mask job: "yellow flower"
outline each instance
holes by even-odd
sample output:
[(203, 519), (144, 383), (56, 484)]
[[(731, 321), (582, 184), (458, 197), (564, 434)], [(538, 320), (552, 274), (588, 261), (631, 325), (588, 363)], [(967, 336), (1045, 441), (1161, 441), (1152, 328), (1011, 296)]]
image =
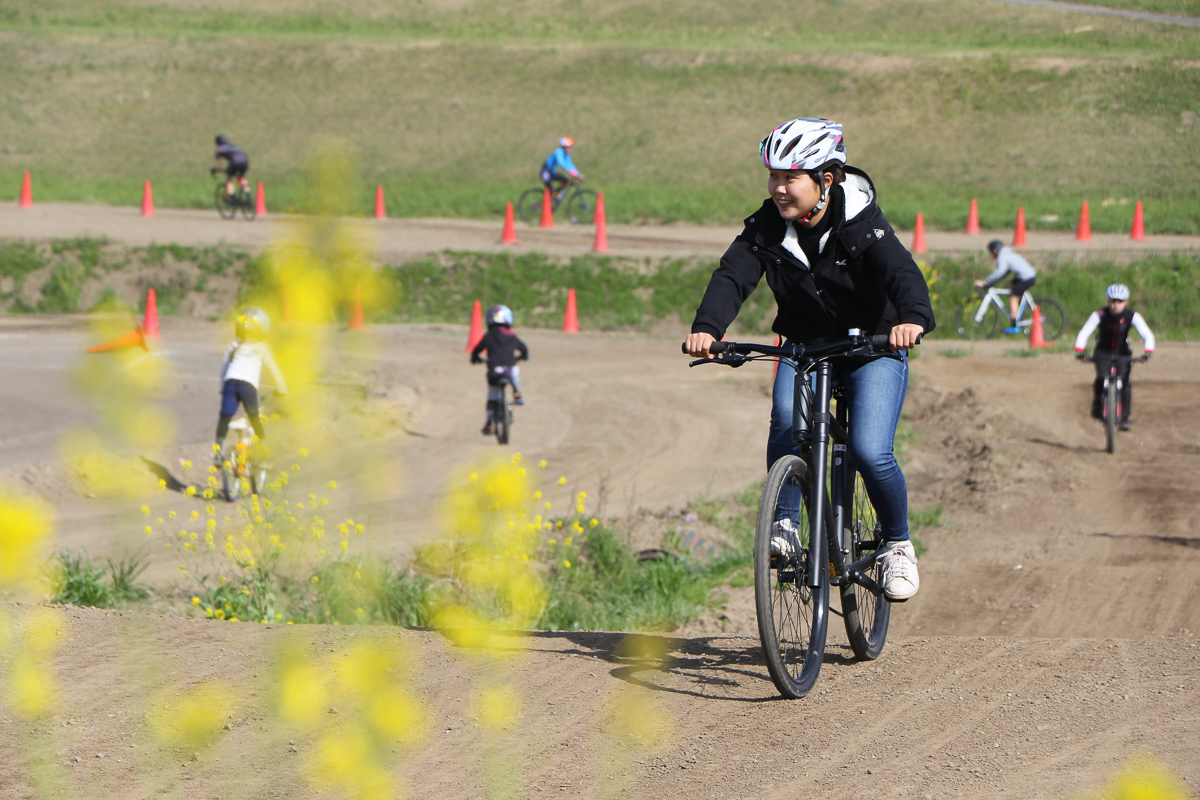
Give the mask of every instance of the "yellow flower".
[(193, 605), (198, 607), (201, 603), (200, 597), (194, 596), (191, 599), (192, 606)]
[(564, 544), (568, 546), (572, 545), (573, 541), (573, 537), (568, 537), (564, 539)]
[(149, 535), (153, 535), (153, 529), (151, 526), (147, 525), (144, 529), (145, 534), (149, 536)]
[(188, 486), (185, 492), (187, 496), (191, 497), (195, 496), (197, 492), (195, 486)]
[(349, 546), (349, 542), (345, 540), (344, 540), (340, 542), (341, 546), (341, 551), (346, 552), (347, 551)]
[[(168, 512), (168, 518), (172, 520), (176, 519), (177, 515), (177, 514), (174, 510)], [(161, 525), (162, 520), (160, 519), (159, 521)]]
[(562, 564), (563, 564), (564, 568), (569, 569), (570, 569), (572, 565), (570, 561), (568, 560), (563, 560)]
[(192, 462), (189, 460), (182, 460), (182, 466), (184, 470), (189, 470), (192, 466)]
[(166, 483), (165, 479), (158, 479), (158, 487), (161, 491), (166, 489)]
[(150, 509), (148, 505), (143, 505), (140, 509), (144, 516), (149, 517), (150, 515)]
[(319, 576), (315, 575), (314, 574), (311, 578), (311, 583), (315, 585), (319, 583)]
[(566, 484), (567, 480), (564, 475), (558, 479), (557, 483), (561, 486)]
[(594, 518), (592, 518), (589, 522), (590, 527), (596, 527), (599, 523), (598, 519)]
[(545, 469), (547, 466), (547, 461), (543, 459), (538, 462), (538, 467), (541, 469)]
[(328, 488), (332, 490), (336, 490), (337, 489), (337, 485), (336, 481), (331, 480), (328, 484)]

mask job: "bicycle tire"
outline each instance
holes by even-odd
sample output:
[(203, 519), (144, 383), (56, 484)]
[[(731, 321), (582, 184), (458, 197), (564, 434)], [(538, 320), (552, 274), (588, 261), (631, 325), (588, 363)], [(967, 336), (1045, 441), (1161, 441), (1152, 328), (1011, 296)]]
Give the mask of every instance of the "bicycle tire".
[(1058, 339), (1062, 334), (1066, 326), (1066, 316), (1062, 305), (1057, 301), (1048, 297), (1040, 297), (1034, 299), (1041, 317), (1044, 340), (1049, 341)]
[[(877, 596), (864, 587), (853, 583), (845, 583), (840, 587), (843, 621), (853, 653), (861, 660), (875, 660), (883, 651), (890, 620), (891, 603), (881, 594)], [(851, 524), (843, 532), (843, 549), (848, 565), (877, 550), (879, 528), (875, 509), (868, 496), (861, 475), (855, 472), (853, 493), (846, 517)], [(874, 562), (870, 569), (864, 570), (865, 574), (877, 582), (882, 579), (882, 568)]]
[(567, 202), (567, 210), (568, 216), (572, 223), (585, 225), (593, 223), (598, 199), (597, 191), (589, 189), (579, 189), (570, 196)]
[(994, 338), (999, 322), (999, 315), (994, 305), (989, 304), (986, 309), (982, 320), (976, 324), (975, 315), (979, 307), (979, 301), (971, 300), (961, 304), (955, 312), (955, 327), (958, 334), (961, 338), (974, 341)]
[(1114, 453), (1118, 422), (1117, 380), (1110, 377), (1107, 383), (1104, 414), (1105, 418), (1106, 438), (1106, 449), (1108, 453)]
[(518, 200), (517, 211), (523, 222), (532, 225), (540, 224), (541, 213), (544, 197), (544, 188), (531, 188), (524, 191)]
[(230, 200), (224, 183), (217, 183), (215, 187), (215, 205), (220, 217), (227, 220), (231, 220), (235, 218), (237, 213), (237, 207)]
[[(814, 536), (809, 529), (809, 509), (813, 493), (807, 466), (799, 457), (789, 455), (777, 460), (768, 474), (759, 507), (754, 554), (755, 597), (760, 638), (770, 677), (781, 694), (792, 699), (804, 698), (816, 682), (823, 659), (828, 624), (829, 580), (825, 557), (826, 533)], [(798, 532), (794, 557), (785, 560), (771, 555), (771, 542), (780, 496), (788, 486), (799, 497)], [(818, 558), (819, 587), (800, 586), (811, 558)]]
[(493, 403), (493, 428), (498, 444), (507, 445), (509, 438), (509, 424), (510, 420), (508, 407), (507, 386), (502, 384), (500, 388), (501, 394), (500, 400)]
[(239, 186), (237, 193), (238, 205), (242, 215), (246, 221), (254, 221), (256, 214), (256, 208), (255, 195), (253, 191), (245, 187)]

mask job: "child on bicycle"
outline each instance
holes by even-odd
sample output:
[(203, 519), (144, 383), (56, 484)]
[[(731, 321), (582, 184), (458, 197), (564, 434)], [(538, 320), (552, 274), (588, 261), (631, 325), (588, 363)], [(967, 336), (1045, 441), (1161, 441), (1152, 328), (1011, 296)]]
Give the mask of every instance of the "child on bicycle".
[(232, 198), (235, 193), (234, 181), (237, 180), (238, 185), (246, 187), (246, 180), (245, 175), (249, 167), (249, 159), (247, 154), (237, 146), (231, 143), (225, 135), (216, 135), (215, 140), (214, 167), (210, 169), (210, 174), (215, 175), (221, 168), (221, 162), (223, 158), (226, 162), (225, 172), (227, 177), (226, 188), (228, 196)]
[(259, 385), (262, 367), (267, 366), (279, 395), (287, 396), (286, 382), (274, 359), (270, 346), (265, 340), (270, 328), (270, 320), (265, 311), (256, 307), (247, 307), (237, 314), (235, 325), (235, 338), (226, 349), (221, 370), (221, 390), (222, 400), (214, 447), (215, 461), (219, 466), (224, 460), (222, 453), (230, 422), (241, 403), (258, 439), (266, 439), (259, 412)]
[(1028, 261), (998, 240), (992, 240), (987, 246), (987, 250), (996, 263), (996, 268), (986, 279), (974, 281), (974, 286), (985, 290), (998, 283), (1011, 273), (1013, 277), (1010, 289), (1009, 305), (1010, 311), (1010, 325), (1003, 330), (1003, 334), (1018, 334), (1022, 332), (1018, 325), (1019, 305), (1022, 297), (1036, 282), (1036, 271)]
[[(1148, 361), (1155, 348), (1155, 336), (1140, 313), (1131, 311), (1128, 307), (1130, 291), (1126, 285), (1117, 283), (1109, 286), (1106, 292), (1107, 306), (1091, 313), (1077, 336), (1075, 343), (1075, 355), (1079, 359), (1084, 361), (1086, 345), (1093, 331), (1097, 331), (1097, 342), (1093, 354), (1097, 376), (1094, 383), (1094, 393), (1091, 416), (1096, 419), (1102, 419), (1102, 398), (1105, 380), (1110, 373), (1110, 362), (1114, 356), (1133, 356), (1127, 340), (1130, 327), (1135, 328), (1143, 343), (1142, 362)], [(1124, 431), (1130, 430), (1129, 416), (1131, 405), (1130, 361), (1126, 360), (1119, 365), (1122, 412), (1118, 427)]]
[(540, 171), (540, 181), (554, 193), (567, 184), (583, 180), (583, 176), (572, 161), (570, 153), (575, 141), (570, 137), (564, 137), (559, 140), (559, 145), (544, 162)]
[[(693, 357), (712, 357), (708, 347), (725, 333), (746, 298), (765, 276), (779, 309), (771, 328), (788, 342), (815, 344), (843, 339), (852, 327), (870, 335), (887, 333), (893, 353), (865, 359), (852, 366), (835, 368), (835, 376), (845, 387), (853, 424), (848, 445), (877, 513), (885, 546), (879, 549), (885, 595), (892, 600), (907, 600), (920, 587), (916, 559), (908, 528), (906, 483), (893, 452), (894, 436), (906, 393), (909, 369), (905, 352), (935, 325), (926, 280), (877, 205), (875, 186), (864, 172), (847, 164), (841, 125), (828, 120), (801, 117), (781, 124), (759, 143), (762, 162), (767, 171), (768, 200), (745, 221), (745, 228), (724, 254), (709, 283), (683, 347)], [(767, 450), (767, 470), (783, 455), (801, 453), (792, 439), (794, 366), (780, 361), (775, 383)], [(773, 548), (785, 553), (796, 530), (791, 518), (777, 520)], [(798, 497), (788, 511), (794, 518), (800, 506)]]
[(488, 392), (486, 422), (480, 433), (487, 436), (493, 432), (492, 403), (502, 398), (502, 386), (506, 381), (513, 386), (513, 400), (516, 405), (523, 405), (524, 401), (519, 388), (519, 367), (516, 362), (520, 359), (527, 360), (530, 355), (527, 346), (512, 330), (513, 312), (506, 305), (492, 305), (486, 312), (487, 330), (482, 339), (471, 351), (471, 363), (479, 363), (483, 360), (479, 355), (486, 351)]

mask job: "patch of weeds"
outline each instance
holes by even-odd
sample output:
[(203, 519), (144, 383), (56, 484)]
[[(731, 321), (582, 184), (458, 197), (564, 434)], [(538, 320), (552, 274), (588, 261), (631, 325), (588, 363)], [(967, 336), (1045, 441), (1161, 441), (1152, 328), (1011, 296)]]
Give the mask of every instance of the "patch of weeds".
[(904, 464), (908, 460), (910, 447), (919, 443), (919, 434), (913, 425), (902, 417), (898, 423), (894, 440), (894, 451), (898, 461)]
[(45, 313), (76, 313), (86, 277), (86, 269), (81, 265), (61, 261), (52, 271), (41, 290), (42, 296), (38, 303), (38, 311)]
[(943, 508), (941, 504), (917, 508), (909, 506), (908, 517), (910, 529), (915, 532), (930, 528), (942, 527), (941, 519)]
[(73, 239), (55, 240), (50, 244), (51, 252), (55, 255), (69, 254), (74, 256), (87, 272), (97, 269), (101, 263), (101, 246), (108, 240), (86, 237), (80, 237)]
[(137, 583), (137, 577), (146, 569), (147, 559), (142, 553), (115, 561), (106, 558), (107, 570), (96, 565), (89, 556), (81, 552), (73, 554), (64, 552), (59, 554), (53, 577), (54, 592), (51, 602), (88, 607), (112, 608), (147, 599), (150, 594), (146, 587)]

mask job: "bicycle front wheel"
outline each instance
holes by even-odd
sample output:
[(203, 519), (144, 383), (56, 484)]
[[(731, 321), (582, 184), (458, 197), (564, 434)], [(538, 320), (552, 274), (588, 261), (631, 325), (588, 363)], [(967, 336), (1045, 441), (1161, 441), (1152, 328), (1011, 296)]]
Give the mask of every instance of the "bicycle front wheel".
[[(754, 554), (755, 597), (760, 638), (771, 679), (782, 695), (789, 698), (802, 698), (809, 692), (817, 679), (823, 659), (828, 620), (829, 581), (825, 557), (826, 537), (810, 531), (810, 507), (814, 493), (805, 463), (798, 457), (789, 455), (778, 460), (768, 474), (759, 507)], [(817, 560), (818, 587), (805, 585), (813, 558)]]
[(237, 208), (234, 204), (234, 198), (229, 197), (224, 183), (217, 183), (215, 187), (215, 204), (219, 214), (224, 219), (233, 219), (237, 213)]
[[(875, 660), (883, 650), (889, 624), (891, 605), (882, 594), (876, 595), (862, 585), (846, 582), (840, 588), (844, 624), (853, 652), (861, 660)], [(849, 525), (843, 532), (843, 549), (848, 563), (854, 563), (875, 553), (879, 545), (879, 526), (875, 509), (868, 496), (861, 475), (855, 473), (854, 490), (847, 520)], [(882, 568), (873, 560), (870, 566), (862, 570), (865, 575), (879, 583), (882, 578)]]
[(1106, 449), (1108, 453), (1114, 453), (1119, 414), (1117, 396), (1117, 382), (1115, 378), (1110, 377), (1106, 390), (1106, 397), (1104, 410), (1106, 434)]
[(984, 308), (982, 318), (978, 314), (980, 306), (978, 301), (970, 300), (960, 305), (955, 314), (955, 324), (957, 333), (961, 338), (969, 340), (978, 340), (994, 338), (999, 321), (999, 315), (994, 305), (989, 305)]
[(1062, 334), (1066, 324), (1065, 312), (1061, 304), (1052, 298), (1044, 297), (1035, 298), (1036, 305), (1040, 315), (1044, 339), (1048, 341), (1055, 340)]
[(578, 189), (569, 199), (567, 205), (568, 218), (575, 224), (593, 224), (597, 201), (597, 192), (590, 189)]
[(544, 193), (544, 188), (530, 188), (523, 192), (517, 204), (517, 213), (525, 223), (533, 225), (540, 222)]

